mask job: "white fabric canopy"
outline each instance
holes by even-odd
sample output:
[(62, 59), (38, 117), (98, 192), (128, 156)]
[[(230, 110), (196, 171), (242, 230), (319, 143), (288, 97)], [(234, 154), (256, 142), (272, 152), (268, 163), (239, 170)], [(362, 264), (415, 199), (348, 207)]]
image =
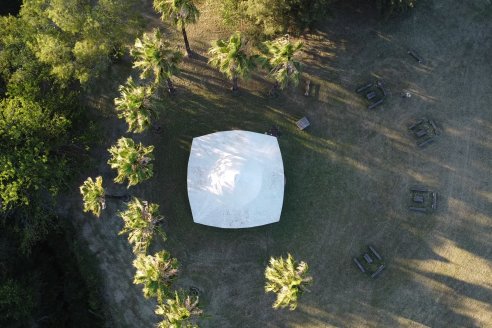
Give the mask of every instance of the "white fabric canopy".
[(283, 163), (277, 138), (264, 134), (238, 130), (213, 133), (193, 139), (188, 166), (188, 175), (187, 180), (188, 194), (194, 222), (206, 225), (224, 228), (243, 228), (263, 225), (279, 221), (283, 202), (284, 184), (284, 176)]

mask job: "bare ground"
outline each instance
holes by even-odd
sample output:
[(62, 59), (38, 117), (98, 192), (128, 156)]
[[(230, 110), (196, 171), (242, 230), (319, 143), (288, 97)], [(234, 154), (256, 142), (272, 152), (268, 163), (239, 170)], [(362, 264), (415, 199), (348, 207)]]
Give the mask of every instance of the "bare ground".
[[(176, 287), (199, 286), (206, 316), (201, 322), (202, 327), (422, 327), (486, 327), (492, 325), (492, 114), (492, 67), (490, 62), (492, 47), (492, 7), (489, 1), (424, 1), (407, 17), (382, 24), (374, 19), (370, 7), (355, 12), (350, 5), (338, 5), (322, 29), (304, 37), (305, 76), (313, 82), (312, 96), (304, 98), (301, 88), (288, 90), (278, 99), (266, 99), (267, 82), (257, 76), (245, 84), (239, 97), (231, 97), (225, 78), (207, 66), (204, 59), (186, 60), (181, 76), (177, 79), (178, 93), (173, 99), (164, 98), (160, 103), (163, 134), (146, 133), (141, 139), (156, 146), (155, 178), (131, 189), (130, 193), (160, 204), (167, 218), (168, 241), (155, 243), (154, 250), (166, 248), (180, 260), (183, 269)], [(287, 182), (281, 221), (277, 224), (246, 230), (222, 230), (193, 224), (186, 194), (186, 168), (191, 139), (202, 134), (235, 128), (263, 132), (276, 123), (284, 133), (279, 140), (283, 156)], [(133, 285), (132, 253), (124, 237), (117, 234), (122, 225), (115, 213), (123, 204), (112, 203), (99, 220), (82, 214), (79, 195), (65, 206), (100, 265), (105, 284), (105, 298), (112, 327), (149, 327), (158, 320), (153, 314), (154, 303), (143, 298), (140, 287)], [(273, 311), (273, 295), (265, 295), (263, 271), (269, 257), (288, 253), (309, 263), (314, 282), (311, 293), (303, 294), (297, 311)], [(125, 192), (125, 187), (109, 184), (114, 175), (106, 164), (109, 154), (105, 151), (127, 128), (111, 114), (112, 99), (130, 71), (128, 64), (123, 63), (109, 72), (108, 81), (99, 91), (102, 96), (90, 98), (91, 107), (100, 107), (100, 124), (105, 130), (96, 168), (89, 175), (103, 174), (111, 192)], [(408, 187), (419, 183), (438, 191), (440, 200), (438, 212), (428, 215), (413, 214), (407, 211)], [(367, 244), (374, 244), (389, 266), (378, 280), (371, 280), (359, 272), (350, 260)], [(443, 130), (437, 142), (422, 150), (417, 149), (406, 128), (407, 124), (419, 117), (433, 118)], [(204, 12), (199, 24), (189, 29), (192, 47), (204, 57), (210, 39), (228, 34), (214, 24), (214, 12)], [(389, 100), (375, 111), (366, 111), (364, 102), (354, 91), (356, 85), (377, 78), (384, 80), (390, 92)], [(307, 132), (297, 131), (293, 122), (303, 116), (308, 116), (313, 124)], [(416, 50), (425, 60), (420, 65), (405, 52), (410, 48)], [(404, 100), (397, 95), (403, 89), (411, 90), (413, 97)]]

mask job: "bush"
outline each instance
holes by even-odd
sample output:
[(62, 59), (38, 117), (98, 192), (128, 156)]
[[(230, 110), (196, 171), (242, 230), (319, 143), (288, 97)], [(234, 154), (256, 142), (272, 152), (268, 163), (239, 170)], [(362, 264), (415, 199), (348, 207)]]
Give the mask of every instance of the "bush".
[(317, 20), (321, 18), (327, 13), (330, 0), (246, 0), (239, 3), (238, 8), (244, 10), (246, 16), (254, 22), (262, 31), (265, 35), (273, 35), (281, 33), (298, 33), (307, 27), (310, 27)]
[(32, 298), (27, 289), (15, 280), (10, 279), (0, 284), (0, 313), (2, 314), (0, 317), (0, 323), (9, 324), (15, 323), (20, 324), (30, 318), (33, 307), (33, 303)]

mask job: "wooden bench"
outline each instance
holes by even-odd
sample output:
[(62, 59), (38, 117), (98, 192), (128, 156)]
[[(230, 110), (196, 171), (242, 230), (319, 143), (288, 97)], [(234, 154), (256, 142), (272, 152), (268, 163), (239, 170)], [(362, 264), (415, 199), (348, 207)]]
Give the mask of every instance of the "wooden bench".
[(367, 107), (370, 111), (371, 110), (380, 105), (384, 102), (384, 98), (382, 98), (377, 101), (373, 103)]
[(416, 207), (410, 207), (408, 208), (412, 211), (426, 213), (427, 211), (427, 209), (426, 208)]
[(419, 148), (423, 148), (434, 142), (434, 139), (433, 138), (429, 138), (419, 143), (417, 143), (417, 145)]
[(420, 65), (423, 61), (422, 58), (415, 52), (412, 50), (408, 50), (408, 52), (407, 53), (415, 59)]
[(372, 246), (368, 246), (368, 247), (373, 254), (380, 260), (382, 260), (382, 258), (379, 254)]
[(375, 278), (376, 277), (382, 272), (385, 267), (386, 266), (382, 265), (371, 275), (371, 278)]
[(438, 134), (439, 136), (440, 132), (437, 127), (434, 121), (432, 120), (427, 121), (430, 123), (434, 130), (434, 132), (437, 136)]
[(422, 120), (420, 120), (413, 124), (408, 127), (409, 130), (412, 130), (424, 122), (424, 120), (420, 119)]
[(356, 90), (357, 93), (360, 93), (368, 89), (373, 86), (373, 83), (368, 83), (368, 84), (358, 87)]
[(411, 188), (410, 186), (410, 191), (415, 192), (428, 192), (428, 189), (426, 187), (418, 186), (412, 186)]
[(437, 194), (436, 192), (432, 192), (432, 206), (431, 204), (432, 209), (436, 210), (437, 208)]
[(368, 255), (370, 254), (365, 253), (363, 256), (367, 263), (370, 264), (373, 262), (372, 258)]
[(301, 130), (303, 130), (309, 126), (310, 126), (310, 124), (309, 120), (305, 117), (302, 118), (296, 122), (297, 127)]
[(427, 131), (423, 129), (416, 131), (415, 134), (418, 138), (423, 137), (423, 136), (427, 135)]
[(370, 100), (374, 99), (376, 96), (376, 92), (372, 91), (368, 93), (367, 92), (366, 97), (369, 101)]
[(361, 263), (359, 262), (357, 258), (354, 257), (353, 260), (359, 269), (362, 273), (365, 273), (365, 270)]

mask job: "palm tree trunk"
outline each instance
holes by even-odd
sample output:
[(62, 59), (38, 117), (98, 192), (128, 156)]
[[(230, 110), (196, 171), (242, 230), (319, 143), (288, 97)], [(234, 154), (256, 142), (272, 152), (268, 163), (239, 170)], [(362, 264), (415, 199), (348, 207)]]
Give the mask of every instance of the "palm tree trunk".
[(232, 90), (234, 93), (238, 91), (239, 90), (238, 85), (238, 77), (236, 76), (235, 75), (232, 79), (233, 84), (232, 89)]
[(168, 78), (166, 79), (168, 90), (171, 95), (174, 94), (175, 90), (174, 86), (170, 78)]
[(185, 25), (183, 23), (182, 26), (182, 32), (184, 40), (186, 52), (188, 57), (192, 57), (192, 52), (190, 47), (189, 44), (186, 31), (185, 29)]

